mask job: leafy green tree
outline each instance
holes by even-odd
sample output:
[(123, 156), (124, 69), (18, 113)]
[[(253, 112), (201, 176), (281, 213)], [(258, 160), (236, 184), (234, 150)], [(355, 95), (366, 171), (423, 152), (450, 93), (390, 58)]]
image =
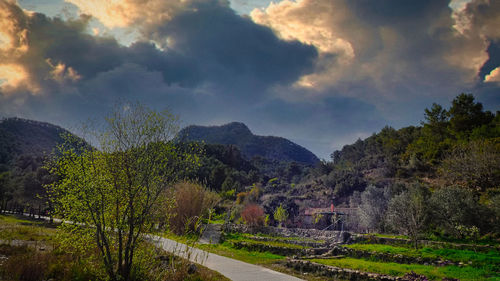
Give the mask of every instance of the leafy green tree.
[(415, 184), (408, 189), (393, 197), (389, 203), (388, 210), (386, 218), (389, 225), (400, 233), (408, 235), (411, 239), (416, 250), (418, 247), (418, 240), (425, 229), (428, 218), (428, 190), (419, 184)]
[(437, 190), (431, 195), (429, 203), (433, 220), (437, 227), (458, 238), (458, 226), (474, 226), (479, 224), (481, 218), (480, 213), (481, 208), (471, 191), (462, 188), (454, 187), (445, 187)]
[(88, 148), (77, 149), (69, 145), (61, 146), (58, 158), (49, 164), (51, 172), (60, 179), (48, 187), (54, 202), (55, 214), (72, 223), (64, 223), (61, 227), (79, 235), (75, 241), (97, 246), (105, 269), (111, 280), (129, 280), (134, 266), (134, 257), (140, 242), (157, 221), (155, 209), (161, 203), (160, 196), (167, 187), (178, 180), (178, 172), (190, 169), (197, 164), (197, 157), (193, 154), (180, 154), (171, 140), (178, 130), (177, 118), (166, 111), (157, 112), (139, 104), (126, 104), (117, 108), (105, 120), (101, 127), (90, 131), (97, 141), (98, 149)]
[(279, 226), (281, 227), (284, 222), (288, 219), (288, 213), (285, 208), (284, 209), (281, 203), (276, 209), (273, 215), (274, 219), (279, 222)]
[(425, 110), (425, 118), (426, 122), (422, 122), (423, 127), (428, 129), (429, 133), (435, 136), (440, 140), (443, 140), (447, 135), (448, 118), (447, 111), (439, 104), (434, 103), (430, 109), (426, 108)]
[(476, 103), (473, 94), (468, 94), (462, 93), (455, 98), (452, 102), (452, 106), (450, 108), (448, 112), (450, 124), (450, 128), (454, 134), (461, 138), (467, 136), (475, 127), (479, 127), (490, 122), (494, 117), (489, 111), (485, 112), (483, 110), (483, 105), (480, 103)]

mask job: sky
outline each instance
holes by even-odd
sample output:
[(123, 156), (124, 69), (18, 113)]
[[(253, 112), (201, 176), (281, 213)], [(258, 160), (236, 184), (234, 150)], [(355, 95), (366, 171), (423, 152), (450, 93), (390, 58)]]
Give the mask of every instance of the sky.
[(387, 125), (397, 128), (421, 123), (425, 109), (435, 102), (448, 107), (453, 98), (462, 92), (471, 93), (489, 110), (500, 111), (500, 0), (377, 0), (284, 0), (280, 1), (250, 0), (0, 0), (0, 116), (7, 117), (15, 116), (49, 122), (71, 129), (87, 119), (99, 119), (109, 113), (119, 100), (138, 101), (155, 109), (167, 109), (179, 116), (183, 125), (219, 125), (234, 121), (244, 122), (255, 134), (285, 137), (307, 148), (321, 158), (328, 160), (331, 153), (344, 145), (369, 136)]

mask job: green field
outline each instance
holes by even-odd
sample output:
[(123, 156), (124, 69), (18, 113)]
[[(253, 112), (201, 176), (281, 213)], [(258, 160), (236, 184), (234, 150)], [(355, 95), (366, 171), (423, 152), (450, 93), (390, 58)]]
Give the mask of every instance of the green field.
[(379, 244), (353, 244), (351, 245), (346, 245), (346, 247), (358, 250), (404, 255), (406, 256), (448, 260), (456, 262), (471, 263), (474, 265), (484, 266), (497, 267), (497, 271), (500, 264), (500, 253), (497, 251), (491, 251), (486, 253), (467, 250), (447, 249), (422, 248), (417, 250), (407, 247), (395, 246)]
[(480, 268), (469, 266), (462, 267), (454, 266), (450, 266), (438, 267), (425, 265), (389, 263), (385, 262), (380, 262), (361, 259), (347, 258), (341, 258), (339, 259), (312, 259), (311, 261), (327, 265), (338, 267), (364, 271), (395, 276), (402, 276), (411, 271), (427, 276), (431, 280), (440, 280), (444, 277), (461, 279), (462, 281), (467, 280), (500, 280), (500, 275), (488, 269)]

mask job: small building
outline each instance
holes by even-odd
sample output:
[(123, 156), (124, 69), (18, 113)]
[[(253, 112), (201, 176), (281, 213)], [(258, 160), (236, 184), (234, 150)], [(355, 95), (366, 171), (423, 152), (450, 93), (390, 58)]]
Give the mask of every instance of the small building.
[(298, 220), (298, 226), (305, 228), (312, 228), (324, 230), (343, 230), (343, 225), (345, 218), (345, 213), (341, 212), (338, 208), (336, 209), (333, 204), (328, 208), (309, 208), (305, 209), (303, 213), (299, 215)]

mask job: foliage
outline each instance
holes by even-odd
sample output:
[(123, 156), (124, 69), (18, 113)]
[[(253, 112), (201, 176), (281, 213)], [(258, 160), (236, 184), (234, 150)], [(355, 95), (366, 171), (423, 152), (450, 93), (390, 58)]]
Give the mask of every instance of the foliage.
[(382, 231), (384, 230), (384, 220), (387, 209), (388, 203), (391, 195), (388, 187), (384, 188), (378, 188), (373, 185), (369, 185), (364, 192), (360, 193), (360, 201), (358, 211), (359, 216), (361, 225), (367, 229)]
[(494, 118), (490, 111), (484, 112), (483, 107), (481, 103), (475, 103), (473, 94), (466, 94), (462, 93), (455, 98), (452, 102), (452, 105), (448, 111), (450, 127), (452, 133), (456, 135), (460, 138), (467, 134), (470, 134), (474, 128), (479, 127), (492, 121), (493, 117)]
[(175, 233), (179, 235), (198, 231), (197, 227), (203, 217), (208, 217), (209, 211), (213, 209), (220, 199), (216, 193), (207, 190), (201, 186), (201, 185), (189, 182), (182, 182), (174, 185), (174, 195), (175, 201), (173, 205), (173, 208), (170, 212), (170, 229)]
[(427, 204), (428, 196), (428, 191), (422, 186), (418, 184), (414, 184), (407, 190), (393, 197), (389, 203), (387, 215), (387, 221), (389, 225), (400, 233), (408, 235), (414, 243), (414, 247), (418, 249), (418, 240), (425, 229), (428, 218), (428, 208)]
[[(342, 167), (349, 167), (353, 175), (363, 172), (377, 178), (385, 176), (406, 178), (414, 176), (433, 176), (443, 160), (451, 155), (454, 148), (469, 147), (480, 154), (474, 159), (474, 152), (469, 153), (472, 163), (468, 165), (467, 160), (458, 162), (451, 158), (448, 164), (455, 164), (454, 168), (456, 176), (463, 172), (459, 169), (465, 162), (465, 168), (472, 170), (472, 165), (482, 170), (481, 174), (489, 173), (485, 178), (488, 182), (479, 182), (480, 176), (476, 176), (474, 183), (484, 189), (498, 186), (498, 170), (481, 168), (481, 158), (489, 157), (484, 166), (492, 167), (498, 153), (498, 145), (495, 149), (491, 145), (497, 143), (494, 139), (500, 137), (500, 113), (495, 115), (488, 111), (484, 111), (482, 104), (474, 101), (474, 96), (467, 94), (461, 94), (454, 99), (449, 110), (438, 104), (433, 104), (431, 108), (425, 109), (424, 120), (421, 127), (415, 127), (411, 126), (396, 130), (390, 127), (383, 128), (380, 132), (369, 137), (364, 140), (359, 140), (352, 144), (344, 146), (341, 150), (332, 153), (332, 159), (336, 169), (332, 171), (324, 171), (330, 173)], [(473, 176), (472, 171), (464, 175)], [(493, 173), (497, 178), (491, 177)]]
[(157, 214), (153, 211), (160, 202), (159, 198), (166, 187), (178, 180), (178, 171), (188, 170), (198, 162), (193, 154), (179, 153), (170, 140), (175, 134), (177, 129), (177, 119), (168, 112), (156, 112), (138, 104), (126, 104), (115, 109), (106, 120), (101, 129), (97, 128), (91, 132), (98, 141), (99, 149), (83, 148), (79, 150), (67, 145), (61, 146), (59, 157), (49, 164), (51, 172), (61, 179), (49, 187), (57, 215), (72, 223), (63, 225), (63, 229), (69, 229), (80, 235), (82, 242), (95, 243), (99, 250), (103, 264), (110, 279), (115, 280), (128, 280), (134, 265), (135, 253), (144, 235), (157, 221)]
[(494, 228), (494, 232), (495, 231), (498, 233), (500, 233), (500, 194), (497, 195), (491, 198), (491, 200), (489, 204), (489, 206), (492, 211), (492, 220)]
[(259, 205), (253, 204), (248, 204), (243, 210), (241, 214), (241, 218), (242, 218), (245, 224), (253, 226), (263, 226), (264, 224), (265, 214), (264, 216), (264, 211)]
[(437, 228), (445, 231), (445, 232), (458, 238), (460, 234), (456, 226), (473, 226), (477, 224), (482, 220), (481, 211), (481, 207), (472, 193), (466, 189), (455, 187), (446, 187), (436, 190), (430, 197), (429, 203), (432, 216)]
[(498, 187), (500, 183), (500, 138), (496, 138), (489, 140), (477, 140), (462, 144), (457, 144), (445, 157), (440, 168), (442, 176), (454, 184), (460, 185), (469, 188), (483, 191), (490, 188)]
[(286, 210), (287, 209), (284, 209), (282, 204), (280, 204), (278, 208), (277, 207), (275, 211), (273, 214), (274, 219), (279, 222), (280, 228), (284, 222), (288, 219), (288, 214)]

